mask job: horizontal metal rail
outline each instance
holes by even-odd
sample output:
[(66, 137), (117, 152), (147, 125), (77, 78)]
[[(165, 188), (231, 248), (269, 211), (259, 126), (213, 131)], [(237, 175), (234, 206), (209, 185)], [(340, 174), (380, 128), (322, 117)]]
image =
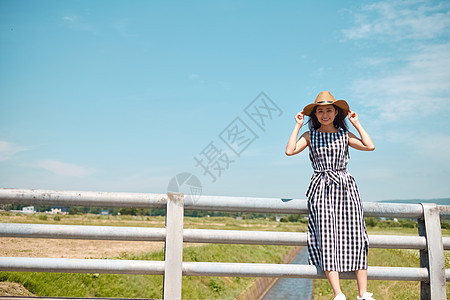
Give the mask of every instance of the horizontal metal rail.
[[(165, 262), (161, 261), (126, 260), (92, 259), (31, 258), (25, 257), (0, 257), (0, 271), (50, 272), (65, 273), (87, 273), (122, 274), (163, 275)], [(324, 272), (312, 265), (278, 264), (246, 263), (191, 262), (182, 262), (182, 274), (185, 276), (215, 276), (266, 277), (303, 278), (322, 279), (326, 278)], [(428, 272), (426, 268), (375, 267), (368, 266), (368, 280), (375, 280), (428, 281)], [(355, 275), (351, 272), (347, 272), (340, 275), (343, 279), (353, 279)]]
[(166, 228), (132, 227), (102, 226), (68, 225), (27, 224), (13, 223), (0, 223), (0, 237), (12, 237), (35, 238), (64, 239), (104, 240), (140, 241), (164, 241), (166, 236)]
[[(200, 196), (198, 199), (186, 198), (185, 209), (196, 210), (219, 210), (232, 211), (255, 212), (267, 212), (293, 214), (308, 214), (307, 200), (275, 198), (232, 197), (218, 196)], [(422, 215), (423, 210), (420, 204), (397, 204), (387, 203), (363, 202), (364, 215), (367, 217), (373, 216), (378, 217), (417, 218)]]
[[(70, 225), (23, 224), (17, 223), (0, 223), (0, 237), (44, 238), (57, 239), (73, 239), (139, 241), (165, 241), (166, 237), (166, 228), (132, 227), (98, 226)], [(247, 231), (233, 230), (190, 229), (183, 229), (183, 242), (200, 243), (243, 244), (305, 246), (307, 245), (307, 233), (303, 232)], [(426, 249), (426, 239), (422, 236), (371, 235), (369, 235), (369, 243), (371, 248), (412, 249)], [(450, 249), (450, 238), (445, 238), (444, 249)]]
[(0, 257), (0, 271), (33, 272), (45, 272), (68, 273), (91, 273), (114, 274), (136, 274), (159, 275), (164, 275), (165, 261), (129, 260), (97, 259), (76, 259), (54, 258), (41, 258), (19, 257)]
[[(107, 207), (157, 208), (166, 209), (166, 228), (91, 226), (32, 224), (16, 224), (0, 223), (0, 236), (17, 237), (106, 240), (165, 241), (165, 261), (94, 260), (42, 258), (0, 257), (0, 271), (22, 271), (88, 273), (143, 274), (164, 275), (164, 299), (181, 299), (181, 276), (227, 276), (325, 278), (324, 272), (310, 265), (262, 264), (203, 262), (182, 262), (182, 242), (241, 244), (306, 245), (307, 234), (296, 232), (281, 232), (193, 229), (183, 229), (183, 209), (197, 210), (252, 212), (286, 214), (308, 214), (307, 200), (275, 198), (209, 196), (203, 195), (196, 198), (173, 193), (161, 194), (94, 192), (10, 189), (0, 189), (0, 204), (56, 205), (61, 206)], [(450, 281), (450, 269), (445, 269), (443, 249), (450, 250), (450, 238), (442, 237), (440, 219), (450, 219), (450, 205), (440, 206), (433, 204), (407, 204), (364, 202), (363, 207), (365, 217), (417, 218), (419, 236), (369, 235), (370, 248), (420, 249), (420, 268), (368, 267), (368, 280), (404, 280), (421, 281), (421, 299), (446, 299), (446, 281)], [(353, 272), (342, 273), (342, 278), (355, 278)]]
[(440, 219), (450, 219), (450, 205), (438, 205)]
[(167, 201), (167, 194), (137, 193), (103, 192), (81, 191), (67, 191), (47, 190), (25, 189), (10, 189), (2, 188), (0, 191), (0, 203), (11, 204), (22, 204), (45, 205), (96, 207), (122, 207), (145, 208), (165, 208)]
[[(98, 192), (86, 191), (67, 191), (45, 190), (11, 189), (2, 188), (0, 191), (0, 203), (9, 204), (51, 205), (68, 206), (103, 207), (122, 207), (145, 208), (165, 208), (167, 203), (167, 194), (137, 193)], [(276, 213), (297, 214), (308, 214), (307, 201), (298, 199), (245, 197), (213, 196), (202, 195), (197, 198), (191, 197), (185, 197), (184, 208), (190, 210), (232, 211), (245, 212)], [(365, 216), (405, 218), (417, 218), (421, 217), (423, 213), (423, 207), (419, 204), (404, 204), (369, 202), (363, 202)], [(450, 219), (450, 206), (440, 206), (439, 209), (440, 218), (445, 219)]]
[(444, 250), (450, 250), (450, 237), (444, 237), (442, 238), (443, 242), (443, 246)]
[[(284, 264), (234, 263), (198, 262), (183, 262), (183, 274), (190, 276), (231, 276), (254, 277), (269, 277), (292, 278), (300, 278), (325, 279), (326, 277), (323, 271), (311, 265)], [(428, 280), (428, 272), (426, 268), (382, 267), (368, 266), (368, 280), (390, 280), (413, 281), (424, 281)], [(355, 272), (340, 273), (340, 277), (344, 279), (355, 279)]]

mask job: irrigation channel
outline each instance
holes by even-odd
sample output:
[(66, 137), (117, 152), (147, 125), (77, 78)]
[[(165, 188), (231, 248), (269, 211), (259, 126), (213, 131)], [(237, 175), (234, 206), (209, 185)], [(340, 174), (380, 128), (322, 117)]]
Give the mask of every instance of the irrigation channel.
[[(280, 278), (265, 295), (261, 300), (276, 300), (280, 299), (287, 300), (310, 300), (312, 295), (312, 285), (313, 287), (312, 279), (294, 278)], [(308, 253), (306, 245), (295, 258), (292, 262), (292, 264), (308, 264)]]

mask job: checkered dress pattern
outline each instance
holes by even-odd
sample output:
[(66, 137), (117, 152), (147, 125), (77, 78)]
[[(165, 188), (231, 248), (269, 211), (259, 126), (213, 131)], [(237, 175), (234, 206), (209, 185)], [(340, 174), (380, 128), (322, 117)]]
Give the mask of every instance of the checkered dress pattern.
[(308, 201), (309, 214), (308, 229), (308, 239), (309, 263), (317, 266), (326, 271), (334, 271), (343, 272), (363, 269), (367, 269), (368, 237), (364, 220), (362, 204), (354, 178), (348, 173), (346, 169), (349, 158), (348, 147), (348, 132), (341, 129), (336, 133), (325, 133), (314, 130), (310, 131), (310, 142), (309, 155), (314, 171), (306, 194)]

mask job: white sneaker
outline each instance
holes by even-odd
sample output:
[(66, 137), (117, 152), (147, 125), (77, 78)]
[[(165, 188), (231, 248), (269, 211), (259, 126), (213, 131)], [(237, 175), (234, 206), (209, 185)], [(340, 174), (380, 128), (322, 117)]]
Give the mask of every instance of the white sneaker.
[(376, 300), (372, 297), (373, 293), (365, 292), (362, 297), (357, 296), (357, 300)]
[(342, 292), (338, 294), (334, 299), (335, 300), (346, 300), (346, 297), (345, 296)]

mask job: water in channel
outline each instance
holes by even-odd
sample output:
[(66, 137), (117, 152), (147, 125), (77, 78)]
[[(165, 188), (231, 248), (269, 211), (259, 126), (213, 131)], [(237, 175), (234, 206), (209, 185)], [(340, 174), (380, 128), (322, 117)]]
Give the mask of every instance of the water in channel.
[[(312, 295), (312, 279), (296, 278), (280, 278), (266, 294), (261, 300), (281, 300), (279, 299), (288, 300), (310, 300)], [(308, 264), (308, 253), (306, 245), (295, 258), (292, 262), (292, 264)]]

